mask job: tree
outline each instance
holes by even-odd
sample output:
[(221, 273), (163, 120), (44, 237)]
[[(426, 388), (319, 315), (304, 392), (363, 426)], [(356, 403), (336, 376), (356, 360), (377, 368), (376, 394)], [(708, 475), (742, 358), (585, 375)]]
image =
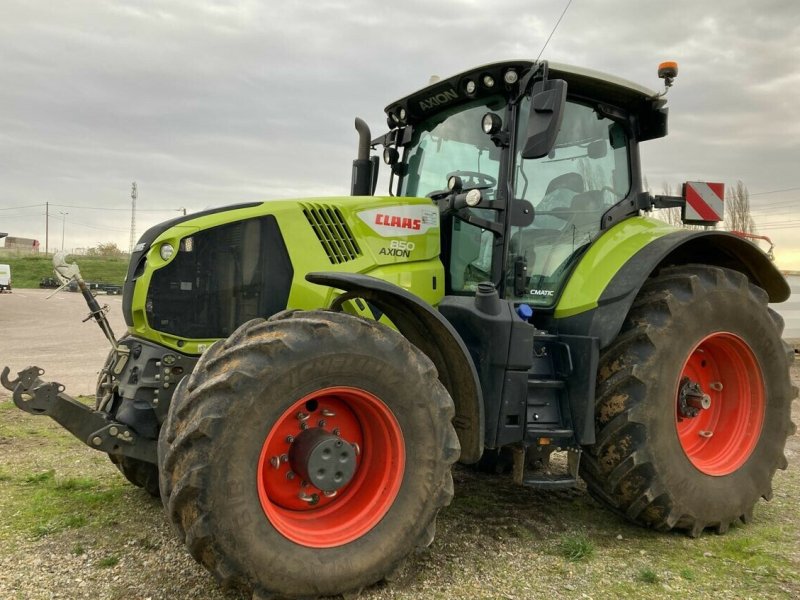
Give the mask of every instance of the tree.
[(112, 242), (107, 242), (105, 243), (98, 243), (98, 245), (87, 250), (87, 255), (92, 256), (111, 257), (118, 258), (124, 256), (126, 253), (118, 247), (116, 243)]
[(752, 234), (756, 232), (755, 222), (751, 214), (749, 195), (749, 191), (740, 179), (735, 186), (729, 187), (726, 193), (725, 206), (725, 223), (726, 229), (733, 231), (739, 231)]

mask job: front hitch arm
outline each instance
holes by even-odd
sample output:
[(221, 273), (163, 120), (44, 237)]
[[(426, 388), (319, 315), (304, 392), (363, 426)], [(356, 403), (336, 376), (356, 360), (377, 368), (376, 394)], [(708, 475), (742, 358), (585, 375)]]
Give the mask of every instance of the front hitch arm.
[(45, 372), (37, 366), (31, 366), (19, 372), (15, 380), (9, 380), (10, 369), (5, 366), (0, 374), (0, 383), (11, 392), (15, 405), (22, 410), (31, 414), (49, 416), (83, 442), (93, 448), (111, 454), (123, 455), (157, 465), (156, 440), (141, 437), (127, 425), (110, 419), (107, 413), (95, 410), (64, 393), (64, 386), (57, 382), (46, 382), (39, 377)]

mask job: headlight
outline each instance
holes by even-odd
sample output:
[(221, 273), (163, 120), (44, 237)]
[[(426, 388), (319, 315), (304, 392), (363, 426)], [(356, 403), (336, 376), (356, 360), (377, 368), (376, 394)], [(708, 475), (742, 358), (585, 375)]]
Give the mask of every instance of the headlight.
[(167, 261), (173, 256), (174, 252), (174, 248), (170, 243), (165, 243), (160, 246), (159, 251), (160, 255), (163, 260)]
[(507, 84), (511, 85), (517, 82), (518, 78), (518, 73), (512, 69), (508, 69), (504, 74), (504, 80)]

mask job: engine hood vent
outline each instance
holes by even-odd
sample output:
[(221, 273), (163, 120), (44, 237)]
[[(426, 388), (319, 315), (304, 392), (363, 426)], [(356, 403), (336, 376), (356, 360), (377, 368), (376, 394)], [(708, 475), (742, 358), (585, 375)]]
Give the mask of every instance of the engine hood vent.
[(301, 204), (304, 214), (328, 256), (331, 264), (339, 264), (353, 260), (361, 256), (361, 251), (351, 231), (338, 208), (319, 204)]

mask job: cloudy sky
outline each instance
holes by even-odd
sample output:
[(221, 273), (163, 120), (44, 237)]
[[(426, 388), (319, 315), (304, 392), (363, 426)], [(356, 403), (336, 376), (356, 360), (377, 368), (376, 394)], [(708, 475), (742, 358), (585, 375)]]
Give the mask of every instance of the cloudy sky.
[[(138, 183), (137, 235), (158, 221), (189, 211), (241, 201), (349, 193), (350, 164), (357, 151), (353, 117), (364, 117), (377, 135), (385, 130), (384, 105), (426, 84), (431, 74), (450, 75), (479, 64), (511, 58), (536, 58), (567, 0), (408, 0), (401, 2), (357, 0), (289, 2), (184, 0), (167, 2), (2, 0), (0, 27), (0, 232), (45, 240), (45, 203), (50, 202), (50, 248), (64, 244), (67, 250), (112, 241), (127, 250), (130, 231), (130, 182)], [(748, 187), (759, 232), (774, 238), (779, 267), (800, 269), (800, 8), (798, 0), (574, 0), (542, 58), (600, 69), (657, 89), (656, 65), (666, 59), (679, 61), (680, 75), (669, 94), (670, 136), (642, 146), (645, 171), (653, 191), (688, 180), (743, 182)]]

